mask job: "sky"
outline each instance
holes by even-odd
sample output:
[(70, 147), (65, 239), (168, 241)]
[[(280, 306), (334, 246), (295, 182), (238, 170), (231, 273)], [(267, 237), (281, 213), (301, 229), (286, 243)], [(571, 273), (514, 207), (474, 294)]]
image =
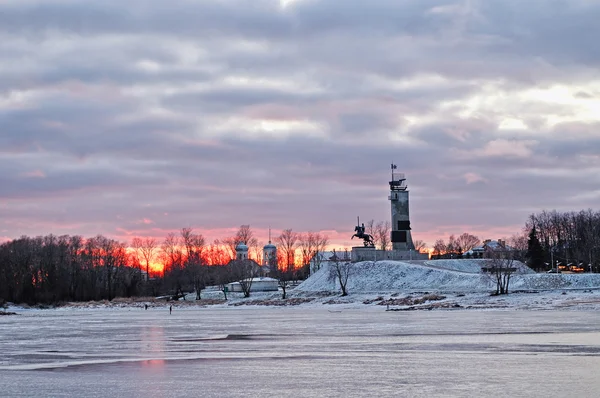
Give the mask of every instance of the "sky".
[(600, 2), (589, 0), (286, 0), (183, 0), (171, 2), (139, 0), (4, 0), (0, 2), (0, 239), (50, 234), (103, 235), (126, 241), (135, 236), (163, 236), (189, 226), (210, 240), (232, 235), (241, 224), (249, 224), (264, 243), (269, 230), (319, 231), (328, 235), (333, 246), (350, 245), (356, 219), (390, 220), (388, 185), (391, 162), (407, 175), (413, 238), (424, 240), (431, 246), (437, 238), (469, 231), (482, 239), (506, 237), (520, 232), (529, 214), (547, 210), (569, 211), (600, 207), (600, 50)]

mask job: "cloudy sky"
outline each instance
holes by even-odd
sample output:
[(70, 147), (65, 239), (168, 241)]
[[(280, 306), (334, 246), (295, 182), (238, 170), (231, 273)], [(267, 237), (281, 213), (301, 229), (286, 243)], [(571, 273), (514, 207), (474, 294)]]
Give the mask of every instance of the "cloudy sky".
[(599, 209), (600, 197), (600, 2), (592, 0), (201, 0), (161, 1), (137, 0), (1, 0), (0, 5), (0, 239), (47, 234), (106, 235), (124, 240), (136, 235), (163, 237), (168, 232), (191, 226), (210, 240), (232, 234), (240, 224), (250, 224), (264, 242), (268, 230), (325, 231), (335, 245), (349, 245), (356, 219), (389, 220), (390, 212), (387, 196), (391, 162), (408, 177), (413, 237), (431, 243), (437, 238), (467, 231), (484, 238), (498, 238), (519, 232), (529, 214), (543, 210)]

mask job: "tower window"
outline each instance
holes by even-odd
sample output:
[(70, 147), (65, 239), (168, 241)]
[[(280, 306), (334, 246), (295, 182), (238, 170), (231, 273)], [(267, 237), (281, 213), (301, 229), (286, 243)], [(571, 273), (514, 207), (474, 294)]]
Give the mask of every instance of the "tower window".
[(410, 221), (400, 221), (400, 219), (397, 223), (397, 226), (398, 224), (397, 230), (410, 230)]
[(407, 241), (407, 232), (405, 231), (392, 231), (391, 236), (391, 241), (393, 242), (406, 243)]

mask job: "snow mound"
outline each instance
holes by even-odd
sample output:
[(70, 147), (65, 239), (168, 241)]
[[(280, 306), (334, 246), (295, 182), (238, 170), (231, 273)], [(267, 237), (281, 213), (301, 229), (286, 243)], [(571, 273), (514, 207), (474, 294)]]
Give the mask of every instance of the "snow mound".
[[(347, 290), (352, 293), (362, 293), (412, 291), (477, 292), (487, 292), (495, 290), (495, 281), (491, 275), (481, 273), (481, 267), (486, 260), (438, 260), (405, 262), (395, 261), (361, 262), (352, 264), (352, 273), (348, 280)], [(579, 289), (596, 288), (600, 287), (600, 274), (537, 274), (523, 264), (516, 264), (517, 272), (511, 276), (509, 290), (534, 290)], [(339, 282), (329, 277), (331, 263), (325, 262), (320, 269), (294, 289), (295, 294), (304, 294), (314, 292), (334, 292), (339, 291)]]
[[(376, 292), (406, 290), (441, 290), (464, 291), (488, 291), (491, 287), (491, 282), (488, 277), (480, 274), (460, 272), (426, 266), (416, 263), (392, 261), (384, 261), (372, 262), (358, 262), (352, 265), (353, 269), (347, 285), (348, 290), (354, 292)], [(339, 285), (336, 281), (329, 278), (330, 263), (325, 263), (320, 270), (315, 273), (297, 287), (296, 292), (334, 291), (339, 289)]]
[[(472, 273), (481, 273), (481, 268), (489, 265), (490, 260), (484, 259), (441, 259), (439, 260), (431, 260), (423, 261), (423, 265), (431, 267), (445, 269), (453, 271)], [(517, 269), (516, 273), (523, 274), (534, 274), (535, 272), (520, 261), (514, 261), (513, 266)]]
[(528, 275), (512, 280), (510, 288), (513, 290), (545, 290), (568, 289), (583, 289), (596, 288), (600, 287), (600, 274), (549, 274), (544, 273), (540, 274)]

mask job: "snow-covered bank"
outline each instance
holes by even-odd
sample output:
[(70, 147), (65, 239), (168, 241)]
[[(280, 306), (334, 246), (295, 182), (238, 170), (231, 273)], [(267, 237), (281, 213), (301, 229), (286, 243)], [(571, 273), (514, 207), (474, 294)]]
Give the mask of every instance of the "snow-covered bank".
[(339, 283), (330, 278), (329, 264), (324, 264), (322, 268), (301, 284), (290, 294), (294, 297), (317, 297), (316, 302), (345, 304), (382, 305), (391, 309), (511, 309), (569, 309), (596, 310), (600, 309), (600, 274), (554, 274), (536, 273), (521, 263), (515, 264), (517, 271), (511, 276), (510, 295), (494, 296), (489, 294), (495, 290), (495, 281), (488, 275), (481, 273), (481, 267), (486, 265), (486, 260), (431, 260), (427, 261), (400, 262), (396, 261), (364, 262), (353, 264), (353, 271), (347, 282), (348, 297), (324, 298), (334, 292), (339, 293)]
[[(330, 306), (336, 310), (347, 308), (360, 308), (378, 310), (499, 309), (529, 309), (533, 310), (556, 309), (600, 310), (600, 274), (537, 274), (522, 264), (517, 265), (518, 271), (512, 276), (508, 295), (491, 296), (496, 287), (489, 275), (483, 275), (480, 271), (486, 260), (436, 260), (427, 261), (400, 262), (390, 261), (356, 263), (347, 284), (348, 296), (340, 297), (339, 284), (329, 277), (329, 264), (324, 264), (322, 268), (294, 289), (288, 289), (287, 299), (283, 300), (281, 292), (257, 292), (245, 299), (241, 293), (229, 293), (226, 301), (222, 292), (215, 287), (202, 291), (202, 300), (195, 301), (195, 294), (188, 295), (185, 301), (168, 302), (151, 298), (119, 299), (108, 301), (62, 304), (57, 310), (123, 309), (130, 310), (167, 311), (171, 305), (175, 311), (235, 307), (251, 308), (316, 307)], [(38, 309), (9, 306), (8, 310), (15, 312)]]
[[(408, 292), (417, 290), (426, 291), (471, 293), (476, 292), (491, 292), (495, 287), (495, 281), (488, 275), (481, 273), (481, 266), (485, 264), (485, 260), (431, 260), (427, 261), (400, 262), (396, 261), (362, 262), (354, 264), (351, 275), (348, 280), (347, 288), (349, 292), (359, 293), (382, 292)], [(554, 274), (536, 273), (521, 263), (515, 264), (517, 271), (511, 277), (510, 290), (530, 290), (581, 289), (600, 288), (600, 274)], [(339, 287), (338, 282), (329, 278), (330, 265), (326, 263), (323, 267), (296, 288), (295, 292), (315, 292), (336, 291)]]
[[(281, 294), (253, 294), (249, 299), (238, 296), (231, 296), (227, 301), (204, 299), (198, 301), (158, 302), (148, 307), (147, 312), (152, 313), (160, 312), (169, 315), (169, 307), (172, 306), (174, 315), (182, 311), (208, 311), (215, 309), (235, 308), (250, 310), (275, 310), (301, 308), (328, 309), (333, 312), (351, 309), (359, 309), (369, 311), (445, 310), (561, 310), (600, 311), (600, 289), (559, 289), (543, 291), (516, 291), (507, 295), (493, 296), (489, 292), (467, 293), (433, 293), (429, 291), (399, 292), (383, 292), (359, 293), (350, 291), (348, 296), (341, 297), (339, 292), (315, 292), (295, 291), (285, 300), (281, 300)], [(37, 313), (41, 311), (92, 311), (103, 310), (126, 311), (146, 311), (140, 303), (85, 302), (81, 303), (67, 303), (59, 307), (42, 309), (10, 305), (8, 310), (17, 314)]]

